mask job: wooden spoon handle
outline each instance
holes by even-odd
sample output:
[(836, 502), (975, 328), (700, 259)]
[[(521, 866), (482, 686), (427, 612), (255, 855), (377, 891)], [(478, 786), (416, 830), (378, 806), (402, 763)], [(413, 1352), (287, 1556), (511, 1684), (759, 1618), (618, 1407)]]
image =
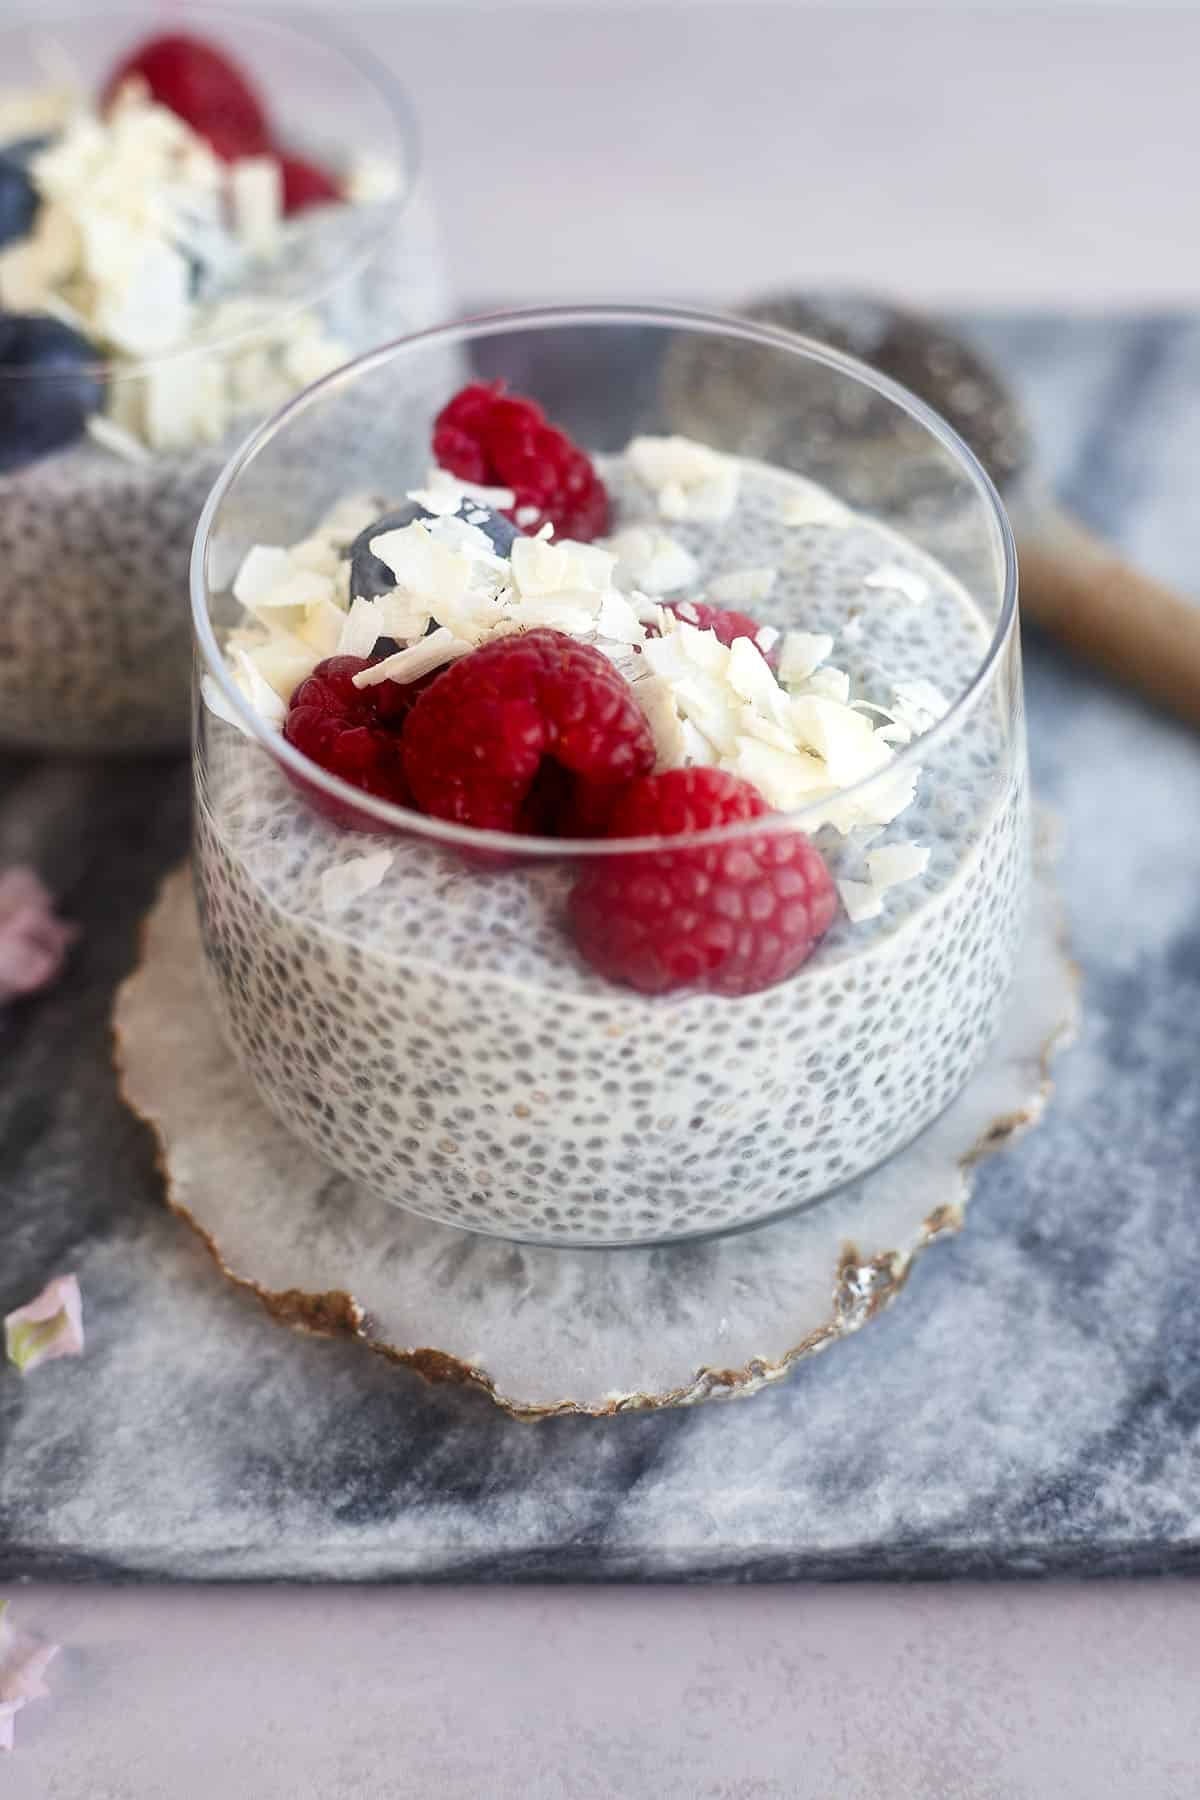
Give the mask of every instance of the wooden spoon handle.
[(1124, 563), (1111, 549), (1078, 523), (1056, 513), (1049, 529), (1021, 542), (1019, 552), (1021, 610), (1082, 658), (1200, 729), (1200, 606)]

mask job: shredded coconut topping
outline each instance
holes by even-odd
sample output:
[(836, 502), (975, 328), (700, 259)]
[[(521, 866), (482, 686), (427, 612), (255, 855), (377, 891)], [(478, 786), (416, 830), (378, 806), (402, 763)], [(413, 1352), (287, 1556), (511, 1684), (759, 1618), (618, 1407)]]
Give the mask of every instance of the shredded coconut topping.
[(895, 594), (913, 604), (921, 604), (928, 598), (931, 586), (925, 577), (897, 562), (889, 562), (878, 567), (864, 578), (864, 584), (867, 588)]
[[(247, 623), (227, 640), (235, 680), (268, 725), (280, 726), (290, 694), (322, 657), (335, 653), (368, 657), (379, 637), (395, 639), (399, 649), (355, 676), (359, 688), (415, 680), (496, 637), (549, 625), (598, 647), (629, 680), (651, 726), (658, 770), (701, 764), (718, 766), (753, 783), (770, 806), (781, 811), (807, 810), (809, 828), (829, 827), (861, 846), (912, 804), (919, 770), (895, 767), (896, 751), (945, 710), (945, 699), (928, 681), (897, 683), (891, 708), (855, 698), (848, 673), (829, 664), (835, 641), (829, 634), (788, 631), (783, 638), (777, 675), (763, 654), (780, 636), (772, 627), (724, 646), (686, 600), (670, 608), (622, 580), (630, 561), (642, 571), (680, 548), (650, 529), (618, 533), (604, 545), (518, 536), (505, 559), (470, 516), (457, 516), (465, 498), (493, 505), (500, 495), (433, 478), (411, 497), (438, 503), (435, 516), (372, 537), (369, 547), (395, 576), (395, 588), (378, 598), (350, 597), (344, 572), (346, 544), (385, 509), (379, 498), (343, 501), (315, 532), (290, 549), (255, 545), (237, 573), (233, 592), (246, 609)], [(888, 888), (923, 873), (929, 853), (916, 845), (891, 845), (872, 851), (863, 880), (847, 880), (842, 897), (852, 919), (878, 913)], [(737, 596), (765, 593), (772, 570), (740, 571), (731, 586)], [(655, 461), (641, 461), (662, 474), (673, 458)]]
[(660, 437), (645, 436), (633, 438), (625, 454), (636, 476), (655, 492), (660, 513), (669, 520), (717, 522), (729, 517), (736, 505), (741, 477), (737, 462), (696, 441), (680, 436)]
[(765, 601), (774, 589), (778, 571), (770, 567), (763, 567), (731, 571), (711, 580), (707, 587), (707, 597), (716, 604), (736, 608)]
[(852, 511), (832, 494), (815, 485), (788, 494), (780, 508), (779, 521), (787, 526), (846, 527), (854, 520)]
[(630, 526), (601, 541), (603, 546), (616, 557), (615, 580), (625, 590), (636, 588), (648, 595), (660, 595), (690, 586), (696, 581), (699, 565), (690, 551), (670, 535), (647, 526)]

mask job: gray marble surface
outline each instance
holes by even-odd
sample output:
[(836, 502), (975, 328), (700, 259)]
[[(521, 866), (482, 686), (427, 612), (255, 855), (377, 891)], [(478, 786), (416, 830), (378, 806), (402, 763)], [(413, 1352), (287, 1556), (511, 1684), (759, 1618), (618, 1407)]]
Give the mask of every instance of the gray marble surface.
[[(139, 919), (186, 838), (187, 780), (180, 765), (7, 761), (0, 801), (0, 858), (36, 861), (84, 932), (63, 986), (0, 1022), (1, 1310), (20, 1302), (59, 1268), (79, 1270), (91, 1337), (87, 1358), (0, 1380), (0, 1573), (195, 1577), (722, 1578), (1190, 1569), (1200, 1542), (1200, 1255), (1193, 1226), (1200, 1160), (1200, 744), (1031, 642), (1028, 664), (1033, 757), (1040, 790), (1065, 816), (1068, 905), (1087, 982), (1088, 1019), (1046, 1126), (983, 1170), (968, 1232), (923, 1261), (901, 1303), (869, 1330), (749, 1403), (656, 1416), (515, 1425), (480, 1398), (428, 1387), (345, 1346), (292, 1338), (222, 1284), (202, 1251), (160, 1209), (148, 1137), (119, 1104), (107, 1056), (110, 991), (133, 957)], [(1190, 319), (1075, 321), (1044, 317), (976, 323), (978, 333), (1023, 381), (1059, 491), (1154, 572), (1200, 591), (1200, 520), (1191, 495), (1200, 440), (1200, 323)]]

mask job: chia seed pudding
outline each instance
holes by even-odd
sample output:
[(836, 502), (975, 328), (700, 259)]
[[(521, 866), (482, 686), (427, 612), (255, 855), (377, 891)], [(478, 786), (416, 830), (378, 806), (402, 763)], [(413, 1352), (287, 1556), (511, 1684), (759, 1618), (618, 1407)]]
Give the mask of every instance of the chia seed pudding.
[[(149, 39), (113, 69), (113, 51), (132, 24), (127, 16), (72, 25), (64, 53), (80, 64), (70, 79), (35, 86), (34, 32), (0, 34), (7, 84), (24, 70), (30, 84), (0, 97), (0, 745), (100, 751), (174, 747), (186, 740), (190, 709), (190, 630), (185, 599), (191, 538), (205, 498), (234, 445), (256, 419), (369, 343), (420, 327), (443, 309), (444, 291), (431, 215), (411, 168), (393, 100), (327, 46), (249, 19), (238, 20), (231, 51), (179, 32)], [(285, 90), (311, 59), (325, 69), (332, 106), (341, 102), (341, 140), (302, 157), (276, 136), (276, 110), (308, 116)], [(264, 85), (261, 98), (241, 72), (242, 59)]]
[[(639, 656), (664, 667), (673, 638), (710, 654), (644, 590), (649, 585), (754, 605), (759, 649), (792, 670), (791, 693), (868, 717), (886, 734), (870, 776), (841, 790), (835, 781), (786, 823), (809, 834), (838, 889), (837, 916), (796, 972), (755, 992), (641, 992), (598, 971), (572, 934), (571, 890), (595, 859), (595, 846), (522, 843), (519, 861), (480, 860), (424, 829), (355, 831), (316, 806), (206, 679), (198, 765), (195, 869), (212, 988), (231, 1046), (269, 1108), (322, 1159), (388, 1201), (439, 1221), (516, 1239), (574, 1245), (650, 1242), (734, 1229), (813, 1202), (909, 1143), (956, 1096), (985, 1055), (1007, 993), (1026, 909), (1029, 827), (1015, 634), (1002, 651), (1007, 678), (978, 684), (994, 630), (954, 575), (914, 543), (794, 473), (743, 458), (712, 458), (737, 489), (734, 504), (688, 506), (674, 477), (702, 447), (647, 439), (595, 462), (610, 496), (611, 579), (651, 625), (641, 644), (605, 646), (639, 691)], [(229, 633), (229, 655), (241, 644), (242, 692), (277, 724), (282, 709), (245, 665), (252, 633)], [(696, 738), (677, 739), (675, 717), (654, 732), (661, 770), (668, 742), (677, 763), (694, 759)], [(351, 507), (328, 537), (342, 557), (363, 513)], [(484, 520), (487, 498), (465, 499), (466, 519)], [(685, 676), (675, 690), (681, 714), (694, 693)]]

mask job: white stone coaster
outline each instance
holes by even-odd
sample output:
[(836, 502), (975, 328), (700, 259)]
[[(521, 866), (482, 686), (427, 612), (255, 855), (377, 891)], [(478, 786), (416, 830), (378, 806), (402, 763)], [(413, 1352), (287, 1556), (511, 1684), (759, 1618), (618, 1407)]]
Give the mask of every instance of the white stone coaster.
[(1049, 1093), (1051, 1055), (1072, 1034), (1076, 1013), (1076, 974), (1061, 940), (1055, 891), (1045, 869), (1038, 877), (1029, 933), (1004, 1025), (986, 1064), (942, 1117), (912, 1145), (878, 1170), (791, 1218), (726, 1238), (642, 1249), (576, 1250), (539, 1248), (467, 1234), (393, 1208), (323, 1166), (263, 1109), (225, 1044), (208, 998), (189, 876), (183, 869), (169, 877), (146, 926), (142, 962), (118, 994), (113, 1022), (126, 1099), (156, 1134), (168, 1203), (202, 1237), (225, 1274), (287, 1325), (356, 1338), (366, 1348), (436, 1379), (475, 1385), (517, 1418), (655, 1408), (751, 1393), (868, 1322), (899, 1293), (919, 1252), (962, 1225), (975, 1163), (1039, 1120)]

